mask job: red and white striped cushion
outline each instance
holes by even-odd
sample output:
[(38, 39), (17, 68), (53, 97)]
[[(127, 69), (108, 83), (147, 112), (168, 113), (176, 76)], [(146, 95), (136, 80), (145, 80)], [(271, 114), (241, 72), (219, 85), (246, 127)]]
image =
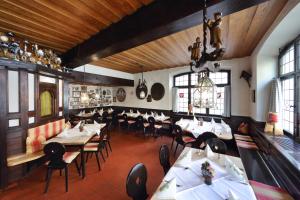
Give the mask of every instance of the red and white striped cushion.
[(70, 163), (75, 159), (76, 159), (76, 157), (81, 153), (79, 152), (65, 152), (63, 156), (63, 160), (67, 163), (69, 164)]
[(258, 200), (293, 200), (293, 199), (288, 192), (281, 188), (268, 185), (258, 182), (250, 180), (249, 182), (252, 187), (257, 199)]
[(128, 120), (128, 124), (132, 124), (136, 122), (133, 120)]
[(144, 127), (148, 127), (149, 125), (149, 123), (144, 123)]
[(120, 123), (126, 121), (123, 119), (119, 119), (118, 122)]
[(249, 142), (237, 140), (236, 141), (237, 146), (242, 148), (251, 149), (257, 150), (258, 148), (256, 144), (252, 142)]
[(195, 141), (195, 139), (191, 137), (187, 136), (183, 136), (182, 139), (185, 143), (190, 143)]
[(87, 143), (84, 147), (84, 151), (97, 151), (98, 149), (98, 143)]
[(156, 124), (153, 126), (157, 129), (163, 128), (162, 127), (162, 125), (158, 125)]

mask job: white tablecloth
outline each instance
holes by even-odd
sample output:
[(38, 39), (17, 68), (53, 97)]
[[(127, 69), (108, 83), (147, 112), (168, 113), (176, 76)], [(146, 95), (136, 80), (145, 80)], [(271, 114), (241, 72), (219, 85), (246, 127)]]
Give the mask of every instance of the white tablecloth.
[(228, 124), (214, 123), (203, 121), (203, 125), (201, 126), (200, 127), (199, 121), (190, 120), (186, 119), (182, 119), (176, 122), (176, 124), (180, 126), (184, 131), (191, 132), (194, 136), (196, 138), (205, 132), (212, 132), (216, 134), (220, 139), (229, 140), (230, 140), (233, 138), (232, 134), (231, 129)]
[[(127, 112), (129, 113), (123, 113), (122, 115), (124, 114), (128, 115), (126, 116), (132, 118), (137, 118), (138, 116), (142, 116), (145, 120), (149, 120), (147, 119), (151, 116), (153, 117), (152, 115), (147, 115), (139, 113), (133, 113)], [(162, 122), (171, 118), (168, 116), (163, 116), (159, 115), (154, 117), (155, 120), (155, 121), (159, 121)], [(121, 116), (121, 115), (120, 113), (119, 116)]]
[(100, 130), (107, 124), (103, 123), (100, 123), (102, 124), (86, 124), (84, 125), (84, 129), (81, 133), (79, 129), (80, 128), (75, 128), (75, 127), (71, 129), (65, 130), (56, 137), (75, 137), (87, 135), (91, 135), (100, 134)]
[[(194, 200), (203, 199), (222, 200), (227, 199), (229, 195), (229, 191), (233, 192), (241, 200), (251, 200), (256, 198), (251, 186), (248, 184), (248, 180), (242, 163), (240, 158), (220, 154), (216, 154), (213, 158), (206, 158), (204, 151), (194, 149), (186, 147), (177, 160), (171, 168), (154, 194), (151, 199), (156, 200), (162, 199), (160, 194), (164, 190), (170, 190), (167, 188), (162, 190), (163, 187), (175, 178), (176, 180), (176, 194), (168, 194), (174, 198), (167, 198), (165, 199)], [(226, 171), (224, 162), (225, 156), (233, 162), (238, 167), (243, 171), (244, 183), (238, 181), (232, 177), (229, 172)], [(215, 175), (213, 178), (212, 185), (205, 185), (201, 172), (201, 164), (207, 160), (215, 171)], [(190, 158), (186, 159), (188, 154), (190, 154)]]

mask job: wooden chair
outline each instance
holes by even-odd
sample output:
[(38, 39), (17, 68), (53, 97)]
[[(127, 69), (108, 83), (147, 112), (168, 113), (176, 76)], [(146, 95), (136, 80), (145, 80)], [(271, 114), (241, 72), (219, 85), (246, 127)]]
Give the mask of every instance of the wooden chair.
[(109, 115), (107, 111), (104, 111), (102, 114), (102, 118), (101, 123), (107, 123), (108, 121), (108, 117)]
[(84, 152), (86, 155), (86, 161), (87, 163), (89, 154), (93, 154), (94, 153), (96, 157), (98, 168), (99, 172), (101, 169), (100, 162), (99, 160), (98, 153), (100, 153), (104, 161), (105, 161), (104, 155), (103, 155), (102, 151), (105, 147), (104, 137), (106, 132), (107, 132), (107, 127), (103, 127), (105, 128), (102, 128), (100, 133), (100, 137), (98, 137), (98, 141), (94, 142), (90, 142), (85, 145), (84, 148)]
[(94, 123), (95, 120), (97, 123), (101, 123), (101, 117), (99, 113), (97, 112), (93, 115), (92, 119), (92, 123)]
[(196, 141), (192, 136), (189, 135), (191, 134), (183, 134), (183, 132), (180, 126), (178, 125), (174, 125), (174, 129), (173, 129), (175, 136), (176, 134), (175, 138), (176, 144), (177, 142), (176, 147), (174, 153), (174, 157), (176, 154), (176, 152), (179, 144), (183, 146), (184, 149), (187, 144), (191, 144)]
[(157, 132), (158, 131), (162, 128), (162, 125), (160, 124), (156, 124), (155, 118), (151, 116), (148, 118), (148, 125), (147, 129), (151, 132), (153, 132), (153, 136), (158, 135)]
[(159, 156), (160, 163), (163, 168), (165, 175), (166, 175), (170, 168), (170, 162), (169, 160), (170, 154), (168, 146), (165, 144), (164, 144), (160, 147)]
[(112, 122), (108, 122), (106, 125), (107, 127), (106, 132), (104, 134), (104, 139), (103, 139), (105, 146), (107, 156), (107, 158), (109, 154), (108, 153), (107, 145), (109, 147), (110, 151), (111, 152), (112, 152), (111, 143), (110, 145), (111, 134), (110, 136), (112, 127)]
[(125, 114), (123, 115), (124, 123), (123, 123), (126, 127), (127, 125), (127, 129), (131, 128), (134, 124), (135, 126), (136, 121), (135, 120), (131, 120), (127, 118), (129, 117)]
[(44, 149), (43, 149), (47, 159), (50, 161), (46, 163), (48, 164), (47, 165), (46, 184), (44, 192), (45, 194), (48, 190), (49, 185), (51, 178), (53, 170), (64, 170), (65, 172), (65, 187), (67, 193), (68, 191), (68, 165), (74, 161), (75, 159), (75, 163), (79, 174), (80, 176), (80, 170), (78, 164), (76, 160), (77, 156), (81, 153), (77, 152), (66, 152), (65, 146), (61, 144), (56, 142), (52, 142), (45, 145)]
[(142, 117), (141, 115), (137, 117), (136, 120), (135, 124), (136, 130), (142, 130), (143, 134), (145, 134), (145, 129), (146, 127), (144, 125), (144, 120), (143, 115)]
[(126, 189), (128, 196), (132, 198), (134, 200), (146, 200), (148, 196), (146, 187), (147, 177), (147, 171), (145, 166), (141, 163), (137, 164), (130, 170), (130, 171), (127, 177), (126, 184)]
[(218, 138), (213, 138), (206, 140), (206, 143), (209, 145), (213, 152), (217, 153), (226, 154), (227, 150), (227, 146), (226, 145), (223, 141)]
[(201, 134), (192, 145), (193, 148), (201, 149), (204, 150), (206, 146), (206, 141), (213, 138), (218, 138), (214, 133), (210, 132), (205, 132)]

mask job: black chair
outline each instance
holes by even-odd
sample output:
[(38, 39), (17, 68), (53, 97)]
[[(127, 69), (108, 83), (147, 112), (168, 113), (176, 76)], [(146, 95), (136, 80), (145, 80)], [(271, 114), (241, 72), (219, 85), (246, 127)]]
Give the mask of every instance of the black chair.
[(97, 112), (93, 115), (92, 119), (92, 123), (94, 123), (95, 120), (97, 123), (101, 123), (101, 117), (99, 113)]
[(111, 135), (110, 135), (112, 127), (112, 122), (109, 122), (105, 125), (107, 126), (106, 133), (104, 133), (104, 139), (103, 139), (105, 146), (107, 156), (107, 158), (109, 154), (108, 153), (107, 145), (112, 153), (112, 150), (110, 142)]
[(173, 129), (175, 136), (176, 134), (175, 138), (176, 144), (177, 142), (176, 147), (174, 153), (174, 157), (176, 154), (176, 152), (179, 144), (183, 146), (184, 149), (187, 144), (193, 144), (196, 140), (190, 135), (192, 134), (183, 134), (182, 128), (178, 125), (174, 125), (174, 128)]
[(169, 159), (170, 155), (169, 149), (167, 145), (164, 144), (160, 147), (159, 156), (160, 163), (163, 168), (165, 175), (166, 175), (170, 168), (170, 163)]
[(143, 116), (139, 115), (136, 119), (135, 126), (137, 131), (138, 130), (142, 130), (145, 135), (145, 129)]
[(101, 122), (103, 123), (107, 123), (108, 121), (108, 117), (109, 115), (107, 111), (104, 111), (102, 114), (102, 118)]
[(213, 138), (218, 138), (214, 133), (210, 132), (205, 132), (201, 134), (196, 140), (193, 144), (192, 147), (195, 148), (204, 150), (206, 146), (206, 141)]
[(76, 158), (81, 153), (77, 152), (66, 152), (65, 146), (61, 144), (56, 142), (52, 142), (45, 145), (43, 150), (48, 161), (47, 163), (46, 184), (44, 192), (45, 194), (48, 190), (48, 189), (52, 175), (53, 170), (64, 170), (65, 172), (65, 187), (67, 193), (68, 191), (68, 165), (74, 161), (75, 160), (76, 167), (79, 174), (80, 176), (80, 169), (77, 162)]
[(226, 154), (227, 150), (227, 146), (223, 141), (218, 138), (212, 138), (210, 139), (209, 139), (205, 142), (209, 145), (213, 152), (217, 153)]
[(147, 199), (148, 196), (146, 187), (147, 177), (147, 171), (145, 166), (141, 163), (137, 164), (130, 170), (130, 171), (127, 177), (126, 183), (126, 187), (127, 195), (133, 199), (134, 200), (143, 200)]
[(158, 135), (159, 131), (162, 127), (162, 125), (160, 124), (156, 124), (155, 118), (151, 116), (148, 118), (148, 127), (147, 127), (149, 131), (153, 133), (153, 136)]
[(118, 124), (118, 115), (116, 111), (113, 111), (111, 115), (111, 120), (113, 127), (116, 127)]
[(100, 153), (104, 161), (105, 161), (104, 155), (103, 155), (102, 151), (105, 147), (105, 143), (104, 141), (105, 133), (107, 132), (107, 128), (105, 125), (105, 127), (101, 129), (99, 137), (95, 137), (94, 142), (90, 142), (85, 145), (84, 148), (84, 153), (86, 153), (86, 161), (87, 163), (89, 154), (93, 154), (94, 153), (96, 157), (98, 168), (99, 172), (101, 169), (100, 162), (99, 160), (98, 153)]

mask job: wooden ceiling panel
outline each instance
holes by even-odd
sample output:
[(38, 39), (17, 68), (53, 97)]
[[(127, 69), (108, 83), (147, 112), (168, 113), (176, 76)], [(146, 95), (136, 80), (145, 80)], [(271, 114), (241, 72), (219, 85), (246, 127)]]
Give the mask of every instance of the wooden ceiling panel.
[[(188, 65), (190, 61), (190, 54), (187, 49), (195, 40), (198, 36), (202, 39), (202, 25), (197, 26), (185, 30), (136, 47), (108, 57), (92, 62), (92, 64), (115, 69), (132, 73), (136, 73), (140, 72), (140, 65), (144, 66), (144, 71), (152, 70), (176, 67), (179, 66)], [(254, 49), (273, 22), (288, 0), (271, 0), (240, 11), (224, 17), (222, 23), (222, 33), (223, 45), (226, 50), (224, 57), (224, 59), (240, 58), (241, 57), (250, 56)]]
[(154, 0), (67, 0), (2, 0), (0, 6), (0, 29), (4, 32), (11, 31), (15, 33), (20, 37), (37, 43), (43, 46), (52, 48), (60, 53), (62, 53), (81, 43), (112, 24), (118, 22), (124, 17), (132, 14), (139, 9), (139, 8), (152, 2)]

